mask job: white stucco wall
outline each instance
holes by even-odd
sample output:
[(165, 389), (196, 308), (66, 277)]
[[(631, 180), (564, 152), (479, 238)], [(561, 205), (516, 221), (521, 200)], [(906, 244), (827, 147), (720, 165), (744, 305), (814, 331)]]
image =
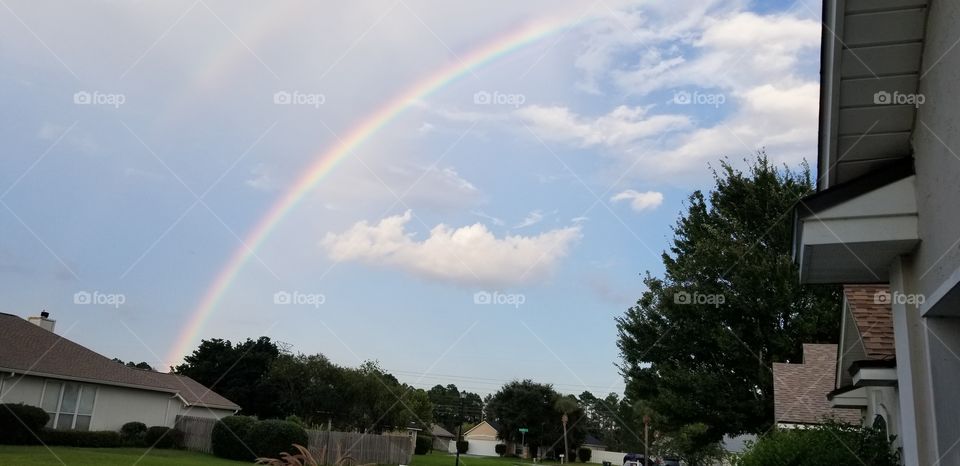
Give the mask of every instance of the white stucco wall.
[(918, 180), (919, 229), (922, 241), (915, 256), (918, 273), (918, 292), (930, 296), (960, 268), (960, 250), (954, 243), (960, 236), (960, 219), (957, 202), (960, 196), (960, 161), (956, 158), (960, 151), (960, 110), (957, 106), (957, 84), (960, 80), (960, 54), (955, 48), (957, 38), (960, 34), (960, 1), (932, 1), (930, 5), (922, 64), (923, 76), (919, 84), (919, 92), (927, 97), (925, 103), (919, 107), (912, 141)]
[(39, 406), (41, 401), (41, 397), (44, 379), (30, 376), (16, 376), (12, 377), (8, 374), (2, 374), (0, 377), (0, 403), (22, 403), (35, 406)]
[[(955, 45), (960, 33), (960, 1), (931, 1), (929, 5), (919, 90), (926, 100), (918, 109), (912, 141), (917, 179), (918, 228), (921, 242), (914, 254), (895, 266), (902, 269), (902, 277), (891, 276), (891, 286), (896, 280), (900, 292), (921, 294), (927, 298), (921, 310), (911, 306), (894, 306), (898, 370), (900, 382), (905, 464), (960, 464), (960, 448), (955, 447), (960, 434), (960, 399), (957, 395), (957, 387), (960, 382), (960, 360), (956, 356), (960, 347), (960, 306), (939, 307), (936, 313), (952, 317), (918, 319), (916, 315), (935, 307), (936, 302), (960, 282), (960, 250), (955, 243), (960, 236), (960, 159), (960, 109), (957, 105), (957, 84), (960, 80), (960, 52)], [(914, 434), (919, 452), (913, 457), (909, 443)]]
[(97, 396), (90, 430), (118, 430), (124, 423), (132, 421), (139, 421), (144, 423), (148, 426), (162, 425), (172, 427), (182, 404), (169, 393), (155, 392), (125, 388), (100, 385)]

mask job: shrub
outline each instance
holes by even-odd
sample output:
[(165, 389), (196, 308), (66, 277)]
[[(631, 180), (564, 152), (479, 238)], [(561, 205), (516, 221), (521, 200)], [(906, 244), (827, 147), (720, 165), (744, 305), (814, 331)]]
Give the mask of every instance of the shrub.
[(467, 453), (467, 452), (469, 448), (469, 442), (465, 440), (461, 440), (456, 442), (456, 448), (458, 453), (463, 454)]
[(306, 431), (301, 427), (291, 422), (280, 420), (266, 420), (257, 422), (249, 429), (245, 438), (245, 442), (257, 457), (265, 457), (274, 458), (279, 457), (281, 453), (294, 451), (293, 444), (308, 445), (308, 439)]
[(504, 444), (496, 444), (495, 447), (495, 451), (498, 455), (502, 457), (506, 452), (506, 445)]
[(254, 453), (245, 445), (244, 440), (250, 428), (257, 422), (257, 418), (246, 416), (229, 416), (219, 420), (215, 425), (211, 434), (211, 444), (214, 455), (223, 458), (244, 461), (252, 461), (255, 457)]
[(151, 426), (145, 431), (144, 440), (147, 445), (162, 449), (179, 448), (183, 442), (183, 435), (182, 431), (164, 426)]
[(147, 430), (147, 426), (141, 422), (133, 421), (135, 422), (128, 422), (123, 425), (120, 430), (120, 434), (121, 438), (125, 444), (133, 446), (144, 446), (145, 442), (145, 434)]
[(62, 446), (92, 448), (114, 448), (122, 446), (123, 442), (119, 433), (115, 431), (87, 431), (65, 430), (57, 430), (47, 429), (40, 435), (45, 445), (52, 446)]
[(832, 423), (805, 429), (777, 429), (769, 433), (750, 445), (737, 464), (741, 466), (764, 466), (774, 464), (799, 464), (847, 466), (893, 466), (899, 464), (899, 454), (892, 450), (890, 439), (885, 438), (885, 434), (872, 428), (846, 426)]
[(582, 448), (582, 447), (577, 450), (577, 456), (581, 462), (585, 463), (589, 462), (592, 456), (592, 450), (588, 448)]
[(423, 455), (428, 453), (432, 448), (433, 441), (431, 437), (423, 436), (417, 436), (415, 445), (414, 454), (419, 455)]
[(1, 404), (0, 409), (0, 444), (39, 444), (38, 438), (49, 419), (49, 415), (38, 407), (21, 404)]

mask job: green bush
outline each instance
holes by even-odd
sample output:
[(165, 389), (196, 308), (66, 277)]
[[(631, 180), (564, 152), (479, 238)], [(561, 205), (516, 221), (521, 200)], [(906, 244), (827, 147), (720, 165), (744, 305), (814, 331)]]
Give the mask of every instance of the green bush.
[(12, 444), (16, 445), (39, 444), (38, 438), (49, 419), (49, 415), (38, 407), (21, 404), (0, 404), (0, 444)]
[(293, 443), (306, 446), (308, 442), (307, 433), (303, 428), (291, 422), (283, 420), (267, 420), (257, 422), (250, 428), (244, 440), (257, 457), (278, 458), (281, 453), (294, 451)]
[(502, 457), (506, 452), (506, 445), (504, 444), (496, 444), (495, 447), (495, 451), (498, 455)]
[(148, 427), (142, 422), (132, 421), (134, 422), (128, 422), (123, 425), (120, 430), (120, 435), (123, 442), (128, 445), (133, 446), (144, 446), (145, 442), (145, 435)]
[(124, 446), (120, 433), (113, 431), (87, 431), (65, 430), (57, 430), (47, 429), (41, 434), (44, 444), (50, 446), (62, 446), (92, 448), (114, 448)]
[(456, 448), (458, 453), (463, 454), (467, 453), (467, 452), (469, 448), (469, 442), (465, 440), (461, 440), (456, 442)]
[(177, 429), (171, 428), (164, 426), (151, 426), (146, 431), (144, 435), (144, 440), (147, 445), (156, 448), (164, 449), (177, 448), (181, 448), (183, 441), (183, 432)]
[(589, 462), (592, 456), (592, 450), (588, 448), (582, 448), (582, 447), (577, 450), (577, 456), (581, 462), (585, 463)]
[(253, 461), (255, 456), (251, 449), (245, 445), (244, 441), (250, 428), (257, 422), (257, 418), (246, 416), (229, 416), (219, 420), (214, 426), (211, 435), (211, 444), (214, 455), (223, 458), (244, 461)]
[(845, 466), (894, 466), (899, 464), (899, 454), (891, 448), (892, 439), (885, 438), (885, 434), (872, 428), (847, 426), (833, 423), (804, 429), (776, 429), (752, 443), (736, 464), (740, 466), (766, 466), (776, 464), (798, 464)]
[(424, 455), (428, 453), (432, 448), (432, 438), (427, 436), (419, 435), (416, 439), (416, 443), (415, 447), (414, 454), (419, 455)]

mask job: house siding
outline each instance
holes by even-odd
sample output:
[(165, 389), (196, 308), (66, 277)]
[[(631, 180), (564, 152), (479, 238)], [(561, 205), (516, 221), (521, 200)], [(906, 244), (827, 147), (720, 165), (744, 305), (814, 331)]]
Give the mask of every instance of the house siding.
[[(177, 415), (184, 415), (217, 419), (233, 414), (232, 410), (184, 406), (183, 402), (173, 394), (168, 393), (98, 384), (83, 383), (98, 388), (89, 430), (119, 430), (122, 425), (131, 421), (138, 421), (150, 426), (164, 426), (173, 427)], [(40, 406), (45, 381), (54, 379), (27, 375), (17, 376), (0, 375), (0, 403), (20, 403), (36, 406)]]

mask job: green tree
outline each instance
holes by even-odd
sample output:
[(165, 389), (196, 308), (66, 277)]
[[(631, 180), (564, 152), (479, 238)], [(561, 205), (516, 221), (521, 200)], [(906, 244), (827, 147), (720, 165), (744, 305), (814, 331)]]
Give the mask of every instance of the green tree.
[(463, 422), (474, 424), (478, 423), (482, 420), (483, 412), (483, 402), (479, 394), (459, 390), (455, 384), (449, 384), (445, 386), (437, 384), (426, 393), (434, 407), (434, 420), (450, 432), (456, 434), (458, 425), (460, 421), (460, 405), (462, 396), (462, 405)]
[(184, 358), (184, 363), (173, 368), (175, 373), (190, 377), (241, 406), (242, 413), (255, 415), (262, 418), (276, 417), (281, 415), (278, 406), (278, 401), (268, 384), (268, 375), (271, 365), (280, 356), (280, 351), (276, 344), (267, 337), (261, 337), (256, 340), (249, 339), (235, 345), (228, 340), (217, 339), (203, 340), (196, 350)]
[(691, 448), (709, 448), (726, 433), (761, 432), (769, 428), (773, 420), (772, 361), (799, 361), (803, 342), (835, 342), (839, 325), (839, 288), (801, 285), (791, 256), (792, 228), (790, 212), (797, 200), (814, 188), (806, 165), (799, 172), (773, 166), (762, 152), (741, 171), (724, 160), (714, 172), (715, 187), (706, 194), (696, 190), (688, 199), (687, 211), (678, 220), (669, 252), (663, 253), (664, 277), (654, 277), (648, 272), (644, 281), (647, 288), (634, 307), (617, 319), (623, 373), (627, 380), (626, 397), (633, 402), (644, 400), (663, 417), (662, 424), (653, 427), (670, 434), (700, 423), (706, 427), (701, 435), (689, 435)]

